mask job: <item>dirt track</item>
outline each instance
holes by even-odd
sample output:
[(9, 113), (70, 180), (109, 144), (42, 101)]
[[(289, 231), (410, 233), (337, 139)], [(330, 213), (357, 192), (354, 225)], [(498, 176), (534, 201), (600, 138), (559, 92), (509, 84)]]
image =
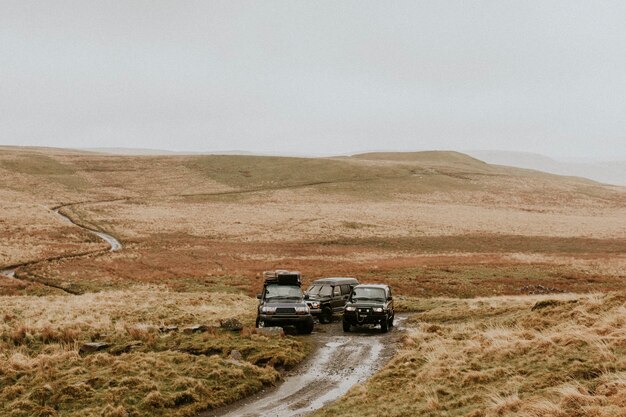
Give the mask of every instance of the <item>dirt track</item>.
[[(122, 243), (114, 237), (106, 233), (83, 226), (76, 222), (66, 215), (60, 212), (60, 207), (51, 209), (55, 214), (59, 216), (62, 220), (87, 231), (97, 236), (106, 242), (110, 247), (107, 251), (113, 252), (122, 249)], [(13, 266), (2, 270), (0, 270), (0, 274), (10, 278), (14, 278), (18, 267), (40, 262), (39, 260), (35, 262), (30, 262), (23, 264)], [(71, 258), (76, 256), (85, 255), (83, 254), (79, 254), (77, 255), (69, 255), (57, 257), (54, 259), (67, 258)], [(43, 262), (51, 259), (44, 259), (40, 261)], [(99, 251), (94, 251), (93, 253), (101, 252)]]
[(110, 245), (109, 251), (112, 252), (122, 249), (122, 243), (114, 237), (106, 233), (93, 229), (84, 226), (79, 224), (66, 215), (60, 212), (60, 208), (56, 208), (52, 210), (65, 221), (70, 223), (96, 235)]
[(198, 417), (293, 417), (306, 415), (339, 398), (353, 386), (366, 380), (388, 361), (395, 351), (396, 343), (402, 333), (402, 322), (406, 317), (396, 317), (395, 326), (388, 334), (381, 334), (379, 329), (359, 329), (347, 334), (343, 333), (340, 322), (324, 325), (317, 324), (314, 332), (311, 336), (315, 345), (314, 351), (308, 360), (288, 374), (284, 382), (275, 388), (263, 391), (252, 397), (218, 410), (203, 413)]

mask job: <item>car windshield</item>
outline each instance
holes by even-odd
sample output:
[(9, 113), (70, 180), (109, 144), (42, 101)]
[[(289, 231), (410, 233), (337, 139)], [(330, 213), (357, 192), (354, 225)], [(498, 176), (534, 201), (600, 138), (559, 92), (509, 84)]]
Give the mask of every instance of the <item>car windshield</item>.
[(300, 299), (302, 296), (300, 287), (296, 286), (282, 285), (278, 285), (273, 284), (266, 286), (265, 295), (265, 299)]
[(385, 301), (385, 290), (381, 288), (363, 287), (355, 287), (352, 294), (351, 298), (353, 301), (362, 300), (380, 300)]
[(311, 286), (310, 286), (307, 291), (309, 295), (330, 296), (332, 293), (332, 287), (329, 285), (324, 285), (316, 284)]

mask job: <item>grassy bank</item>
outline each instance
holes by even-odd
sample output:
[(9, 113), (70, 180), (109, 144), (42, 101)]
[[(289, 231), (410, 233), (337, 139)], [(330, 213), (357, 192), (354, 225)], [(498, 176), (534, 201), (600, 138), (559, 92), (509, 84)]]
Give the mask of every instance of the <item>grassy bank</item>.
[(365, 384), (355, 387), (341, 400), (314, 416), (463, 416), (467, 417), (526, 416), (568, 417), (577, 416), (626, 416), (626, 293), (613, 293), (608, 295), (521, 297), (499, 297), (468, 300), (448, 299), (415, 301), (411, 308), (425, 310), (412, 318), (402, 349), (385, 368)]
[[(258, 335), (251, 329), (255, 300), (242, 295), (214, 293), (173, 293), (158, 287), (75, 296), (37, 297), (3, 297), (0, 307), (0, 415), (13, 417), (40, 416), (191, 416), (201, 410), (227, 404), (274, 383), (280, 378), (280, 370), (294, 365), (304, 358), (308, 347), (300, 340), (288, 337), (266, 337)], [(236, 317), (247, 327), (239, 333), (219, 328), (220, 320)], [(88, 353), (79, 351), (83, 343), (96, 341), (109, 344), (104, 350)], [(208, 326), (203, 332), (184, 331), (185, 327), (198, 324)]]

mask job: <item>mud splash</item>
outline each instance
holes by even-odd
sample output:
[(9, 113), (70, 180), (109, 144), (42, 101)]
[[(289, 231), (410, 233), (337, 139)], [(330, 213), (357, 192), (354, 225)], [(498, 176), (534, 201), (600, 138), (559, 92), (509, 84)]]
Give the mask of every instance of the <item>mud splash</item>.
[(344, 395), (351, 387), (366, 380), (382, 367), (392, 356), (401, 332), (404, 316), (396, 318), (396, 327), (388, 333), (382, 335), (378, 329), (369, 329), (343, 334), (340, 322), (327, 325), (316, 324), (316, 330), (320, 329), (320, 333), (314, 332), (311, 337), (316, 338), (315, 342), (320, 346), (306, 363), (299, 367), (276, 388), (262, 392), (255, 397), (218, 410), (203, 413), (198, 417), (259, 417), (263, 416), (282, 417), (295, 417), (307, 415)]

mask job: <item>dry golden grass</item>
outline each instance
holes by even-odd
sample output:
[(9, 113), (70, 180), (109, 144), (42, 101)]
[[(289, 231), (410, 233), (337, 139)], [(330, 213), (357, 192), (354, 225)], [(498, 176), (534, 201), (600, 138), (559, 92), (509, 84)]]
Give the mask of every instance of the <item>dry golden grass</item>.
[[(306, 348), (300, 341), (290, 338), (265, 338), (248, 331), (240, 334), (219, 329), (221, 319), (236, 317), (249, 326), (253, 323), (256, 300), (242, 295), (232, 294), (175, 293), (162, 288), (142, 286), (127, 291), (107, 292), (79, 296), (17, 297), (4, 297), (0, 309), (0, 414), (4, 416), (84, 416), (121, 415), (190, 416), (201, 410), (225, 404), (255, 392), (279, 378), (278, 368), (293, 366), (305, 356)], [(112, 344), (108, 351), (82, 356), (78, 353), (81, 343), (99, 341)], [(209, 326), (208, 333), (190, 334), (182, 332), (183, 327), (200, 323)], [(159, 327), (179, 325), (179, 331), (162, 333)], [(228, 355), (234, 350), (239, 350), (244, 360), (231, 360)]]
[[(278, 265), (295, 255), (316, 258), (318, 266), (347, 259), (350, 264), (361, 264), (359, 272), (375, 266), (380, 259), (411, 257), (427, 253), (475, 253), (473, 242), (481, 245), (480, 253), (551, 253), (546, 238), (571, 240), (565, 250), (556, 247), (556, 253), (591, 249), (600, 254), (609, 239), (623, 245), (626, 234), (622, 219), (626, 216), (626, 193), (623, 188), (604, 186), (589, 181), (489, 165), (458, 153), (371, 154), (350, 158), (329, 158), (323, 159), (223, 156), (134, 157), (102, 155), (50, 149), (3, 148), (0, 154), (0, 174), (6, 181), (0, 196), (5, 205), (0, 237), (8, 243), (0, 248), (0, 266), (69, 251), (89, 251), (95, 244), (91, 237), (56, 218), (44, 208), (71, 202), (87, 202), (62, 209), (78, 222), (110, 232), (124, 241), (129, 260), (162, 258), (168, 250), (198, 251), (198, 259), (185, 259), (190, 268), (183, 274), (196, 280), (208, 266), (211, 274), (238, 276), (249, 274), (249, 267), (237, 268), (237, 262), (227, 261), (240, 255)], [(93, 262), (78, 259), (74, 267), (68, 263), (51, 270), (52, 278), (64, 282)], [(138, 276), (104, 266), (89, 275), (104, 276), (108, 282), (133, 281)], [(283, 241), (286, 247), (312, 242), (323, 247), (300, 246), (303, 253), (284, 256), (282, 248), (272, 253), (264, 248)], [(167, 279), (176, 274), (163, 274), (163, 267), (150, 261), (141, 265), (142, 272)], [(228, 250), (201, 254), (202, 247), (228, 242)], [(510, 245), (506, 242), (523, 237), (538, 240), (536, 245)], [(446, 237), (466, 244), (431, 245)], [(215, 259), (222, 267), (210, 264), (200, 258)], [(316, 254), (335, 247), (334, 254)], [(48, 266), (38, 266), (31, 272), (38, 273)]]
[[(468, 417), (523, 416), (569, 417), (574, 416), (626, 416), (626, 294), (614, 294), (581, 296), (569, 295), (542, 297), (496, 297), (467, 300), (449, 299), (417, 300), (413, 307), (426, 310), (411, 319), (403, 347), (389, 364), (368, 382), (351, 390), (344, 398), (314, 415), (319, 416), (361, 415), (366, 416), (464, 416)], [(402, 387), (402, 394), (398, 396), (398, 387)]]
[[(386, 370), (325, 413), (376, 415), (563, 415), (618, 415), (623, 412), (624, 369), (623, 310), (615, 303), (619, 296), (553, 296), (559, 301), (531, 311), (538, 297), (463, 300), (411, 298), (441, 296), (471, 297), (521, 293), (524, 286), (536, 285), (576, 292), (624, 290), (626, 190), (577, 179), (489, 165), (457, 153), (371, 154), (348, 158), (321, 159), (226, 156), (137, 157), (100, 155), (66, 150), (0, 147), (0, 266), (107, 248), (100, 240), (53, 215), (49, 208), (75, 202), (62, 210), (79, 223), (115, 234), (125, 247), (119, 252), (45, 261), (19, 268), (16, 279), (0, 278), (0, 414), (14, 416), (57, 416), (191, 415), (197, 410), (230, 402), (277, 380), (279, 369), (299, 362), (307, 349), (296, 339), (265, 339), (249, 331), (237, 335), (214, 329), (202, 334), (159, 333), (161, 325), (216, 324), (220, 318), (237, 316), (250, 326), (256, 303), (250, 297), (261, 286), (259, 271), (278, 268), (301, 269), (308, 280), (322, 276), (341, 275), (393, 284), (404, 310), (428, 310), (407, 338), (405, 347)], [(113, 344), (109, 352), (80, 357), (77, 352), (80, 342), (98, 339)], [(244, 359), (238, 364), (226, 358), (232, 349), (240, 350)], [(72, 298), (56, 287), (84, 294)], [(393, 394), (405, 383), (406, 398)]]
[(0, 266), (5, 266), (70, 254), (106, 249), (107, 245), (93, 235), (62, 221), (47, 208), (39, 204), (0, 201), (0, 208), (1, 215), (0, 220)]

